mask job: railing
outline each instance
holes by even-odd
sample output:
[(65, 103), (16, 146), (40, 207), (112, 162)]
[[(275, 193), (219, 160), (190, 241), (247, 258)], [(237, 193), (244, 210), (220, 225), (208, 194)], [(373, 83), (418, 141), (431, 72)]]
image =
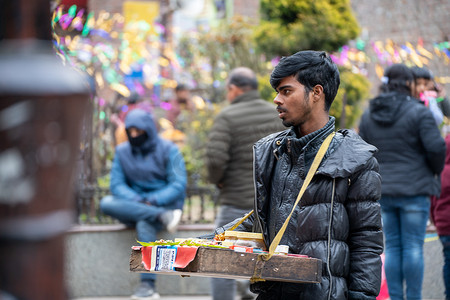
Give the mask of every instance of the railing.
[[(217, 211), (218, 190), (213, 186), (188, 185), (186, 191), (186, 197), (183, 209), (181, 224), (195, 224), (214, 223)], [(77, 222), (80, 224), (110, 224), (117, 223), (118, 221), (102, 213), (99, 208), (99, 203), (102, 198), (110, 193), (109, 189), (101, 188), (95, 185), (85, 185), (76, 192), (76, 204)]]

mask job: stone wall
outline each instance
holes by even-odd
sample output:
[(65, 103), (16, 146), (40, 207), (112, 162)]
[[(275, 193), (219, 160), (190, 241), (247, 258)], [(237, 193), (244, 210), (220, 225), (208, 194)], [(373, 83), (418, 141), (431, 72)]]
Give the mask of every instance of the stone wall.
[[(444, 63), (445, 59), (437, 57), (433, 50), (433, 44), (450, 40), (450, 1), (446, 0), (431, 0), (427, 1), (417, 0), (352, 0), (351, 5), (357, 19), (362, 29), (361, 37), (365, 42), (384, 41), (391, 39), (394, 43), (402, 45), (409, 41), (415, 47), (420, 39), (422, 39), (424, 48), (431, 52), (434, 57), (427, 67), (437, 76), (441, 77), (446, 76), (450, 76), (450, 65)], [(374, 94), (380, 83), (375, 74), (373, 62), (368, 68), (369, 73), (368, 75), (373, 85), (372, 91)], [(450, 86), (448, 83), (445, 90), (450, 91)]]

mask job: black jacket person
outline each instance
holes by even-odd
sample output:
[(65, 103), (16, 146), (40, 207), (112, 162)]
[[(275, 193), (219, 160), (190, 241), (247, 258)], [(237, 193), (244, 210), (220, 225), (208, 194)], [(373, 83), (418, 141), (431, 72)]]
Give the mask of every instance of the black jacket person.
[[(280, 243), (288, 246), (291, 253), (303, 254), (323, 260), (322, 283), (257, 282), (252, 285), (252, 290), (259, 294), (257, 299), (312, 299), (316, 300), (335, 299), (377, 299), (381, 282), (381, 254), (383, 250), (383, 238), (379, 203), (381, 184), (377, 161), (374, 157), (377, 148), (366, 143), (354, 131), (342, 130), (336, 133), (319, 167), (299, 203), (296, 207)], [(334, 118), (329, 116), (328, 111), (336, 95), (340, 80), (337, 68), (325, 52), (301, 51), (291, 56), (283, 58), (271, 74), (271, 84), (278, 93), (274, 101), (284, 125), (291, 129), (270, 135), (257, 142), (254, 147), (254, 172), (256, 195), (254, 206), (255, 212), (235, 230), (262, 231), (267, 247), (271, 243), (292, 209), (297, 196), (313, 160), (324, 139), (335, 130)], [(232, 226), (233, 222), (215, 230), (219, 233)]]

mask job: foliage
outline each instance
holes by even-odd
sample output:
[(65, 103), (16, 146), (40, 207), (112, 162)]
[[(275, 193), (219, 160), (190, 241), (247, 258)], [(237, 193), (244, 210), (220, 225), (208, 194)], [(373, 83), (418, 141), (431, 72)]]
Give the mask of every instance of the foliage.
[(351, 128), (355, 126), (356, 121), (360, 118), (362, 111), (362, 106), (365, 101), (370, 96), (370, 83), (368, 79), (362, 75), (353, 73), (348, 69), (341, 68), (340, 71), (340, 75), (341, 81), (338, 93), (330, 109), (330, 115), (336, 116), (336, 123), (337, 127), (340, 127), (343, 109), (344, 97), (346, 97), (345, 114), (345, 124), (341, 127), (347, 128)]
[(257, 76), (258, 80), (259, 91), (262, 99), (266, 100), (267, 101), (272, 102), (276, 96), (276, 92), (272, 87), (269, 82), (270, 78), (270, 74), (268, 71), (266, 74)]
[(236, 67), (243, 66), (250, 67), (257, 72), (262, 68), (262, 62), (255, 51), (254, 45), (251, 40), (251, 38), (253, 31), (253, 27), (246, 19), (241, 16), (236, 16), (229, 22), (225, 22), (201, 35), (199, 42), (203, 46), (199, 52), (204, 56), (209, 56), (213, 70), (219, 70), (222, 68), (227, 68), (230, 70)]
[[(206, 146), (208, 139), (208, 134), (213, 124), (214, 117), (219, 110), (218, 105), (211, 105), (205, 109), (197, 110), (192, 116), (192, 118), (179, 118), (185, 121), (179, 123), (179, 128), (185, 135), (185, 142), (181, 147), (181, 151), (185, 160), (186, 169), (188, 176), (188, 183), (196, 183), (202, 185), (206, 185), (208, 182), (208, 176), (205, 164), (206, 150)], [(189, 112), (181, 112), (185, 114)]]
[(213, 88), (209, 97), (213, 102), (217, 102), (223, 99), (223, 92), (216, 89), (220, 86), (224, 87), (224, 82), (230, 70), (234, 68), (243, 66), (251, 68), (257, 73), (265, 71), (265, 57), (257, 53), (256, 48), (252, 39), (253, 31), (253, 26), (243, 16), (236, 16), (230, 22), (224, 21), (217, 26), (208, 30), (201, 31), (194, 35), (188, 35), (181, 39), (178, 47), (177, 52), (184, 64), (184, 68), (189, 72), (200, 87)]
[(346, 44), (348, 41), (357, 37), (359, 33), (359, 26), (353, 14), (348, 0), (318, 0), (314, 1), (306, 0), (261, 0), (261, 4), (262, 20), (256, 31), (254, 36), (259, 49), (267, 55), (272, 57), (277, 56), (287, 56), (301, 50), (322, 50), (331, 52)]
[(108, 173), (103, 176), (101, 176), (97, 177), (97, 186), (101, 189), (109, 189), (110, 187), (110, 173)]
[(187, 35), (181, 39), (177, 49), (177, 53), (182, 61), (184, 69), (190, 74), (200, 89), (209, 90), (209, 94), (205, 95), (213, 102), (208, 109), (197, 111), (192, 121), (182, 124), (179, 129), (186, 135), (185, 143), (181, 149), (185, 160), (189, 181), (196, 181), (200, 186), (208, 183), (208, 177), (205, 164), (206, 146), (209, 131), (214, 121), (214, 116), (227, 104), (222, 102), (225, 97), (225, 81), (229, 72), (234, 68), (242, 66), (249, 67), (258, 74), (258, 79), (262, 98), (272, 102), (274, 95), (274, 90), (270, 87), (269, 80), (270, 73), (264, 56), (258, 54), (252, 39), (253, 27), (247, 20), (239, 16), (234, 18), (229, 22), (224, 22), (213, 28), (191, 35)]

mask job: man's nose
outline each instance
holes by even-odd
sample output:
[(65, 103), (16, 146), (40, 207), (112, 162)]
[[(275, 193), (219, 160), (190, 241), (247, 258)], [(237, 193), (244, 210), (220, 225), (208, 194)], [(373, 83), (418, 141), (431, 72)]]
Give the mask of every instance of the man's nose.
[(273, 102), (278, 105), (282, 104), (283, 103), (281, 99), (280, 100), (281, 96), (280, 98), (278, 93), (277, 95), (274, 99)]

